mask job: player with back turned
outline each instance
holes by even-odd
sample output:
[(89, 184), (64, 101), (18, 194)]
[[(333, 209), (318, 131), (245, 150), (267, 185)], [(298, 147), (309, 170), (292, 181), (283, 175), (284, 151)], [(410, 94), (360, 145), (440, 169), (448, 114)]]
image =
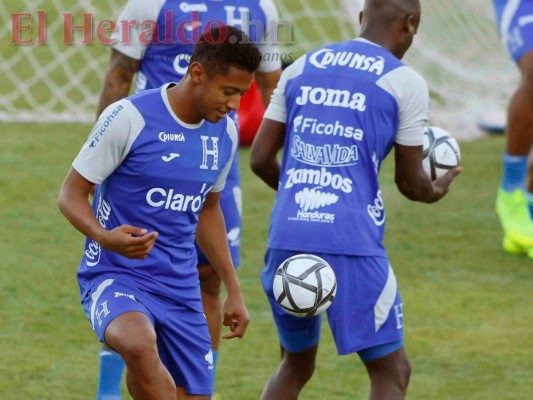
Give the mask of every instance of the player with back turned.
[[(61, 211), (72, 225), (87, 237), (77, 276), (84, 310), (99, 340), (121, 355), (126, 364), (128, 390), (134, 399), (208, 399), (212, 393), (214, 380), (212, 347), (206, 318), (203, 311), (198, 275), (195, 238), (224, 284), (227, 293), (223, 313), (223, 323), (231, 329), (226, 338), (243, 337), (249, 320), (229, 251), (224, 220), (218, 201), (238, 145), (236, 126), (227, 113), (238, 108), (241, 96), (248, 90), (261, 58), (259, 50), (241, 30), (224, 26), (207, 32), (196, 45), (185, 77), (178, 83), (168, 83), (159, 88), (144, 91), (114, 103), (105, 109), (75, 160), (61, 188), (58, 201)], [(96, 186), (92, 206), (88, 199)]]
[[(462, 170), (459, 166), (432, 182), (422, 167), (424, 129), (428, 119), (429, 96), (426, 80), (400, 60), (411, 44), (420, 22), (421, 13), (419, 0), (367, 0), (361, 15), (361, 35), (356, 39), (328, 45), (307, 53), (285, 70), (275, 91), (251, 150), (251, 167), (258, 176), (277, 192), (271, 216), (267, 250), (261, 280), (271, 306), (282, 350), (282, 360), (263, 390), (262, 400), (282, 400), (297, 399), (300, 392), (313, 375), (320, 334), (321, 317), (297, 318), (286, 314), (277, 303), (272, 293), (273, 276), (278, 266), (288, 257), (300, 253), (311, 253), (325, 259), (333, 268), (337, 277), (337, 294), (327, 314), (339, 354), (358, 354), (367, 369), (371, 382), (370, 399), (404, 399), (410, 375), (410, 367), (403, 343), (403, 308), (397, 282), (383, 243), (385, 212), (378, 177), (382, 161), (394, 147), (395, 157), (395, 178), (399, 191), (409, 199), (429, 203), (440, 200), (447, 192), (453, 179)], [(281, 165), (276, 154), (283, 148)]]

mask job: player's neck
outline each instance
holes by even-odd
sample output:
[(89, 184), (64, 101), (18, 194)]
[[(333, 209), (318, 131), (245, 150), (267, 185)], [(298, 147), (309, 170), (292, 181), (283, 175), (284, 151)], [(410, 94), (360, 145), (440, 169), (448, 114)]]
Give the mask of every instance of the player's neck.
[(181, 82), (167, 89), (167, 94), (170, 107), (178, 119), (188, 124), (199, 124), (203, 119), (197, 111), (195, 103), (191, 97), (192, 89), (187, 83), (186, 78), (184, 78)]

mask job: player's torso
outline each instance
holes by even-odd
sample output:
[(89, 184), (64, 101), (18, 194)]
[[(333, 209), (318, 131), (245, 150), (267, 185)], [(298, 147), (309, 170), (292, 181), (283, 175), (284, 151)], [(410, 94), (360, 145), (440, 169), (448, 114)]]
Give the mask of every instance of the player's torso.
[[(185, 281), (194, 280), (196, 257), (194, 251), (194, 235), (199, 212), (209, 191), (216, 182), (230, 158), (234, 144), (227, 131), (227, 120), (215, 125), (204, 121), (196, 126), (188, 125), (176, 120), (161, 97), (161, 90), (156, 89), (140, 93), (130, 98), (131, 103), (141, 112), (132, 119), (132, 124), (138, 124), (142, 127), (120, 165), (97, 189), (93, 204), (95, 216), (108, 231), (125, 223), (160, 233), (147, 260), (131, 260), (109, 251), (104, 250), (95, 242), (88, 239), (80, 271), (82, 276), (89, 279), (100, 271), (115, 272), (119, 271), (132, 276), (151, 276), (146, 281), (153, 280), (154, 285), (162, 282), (171, 285), (180, 285)], [(183, 282), (176, 281), (182, 272)]]
[[(280, 185), (274, 210), (271, 240), (277, 244), (294, 242), (311, 246), (321, 251), (371, 255), (384, 253), (381, 241), (385, 216), (382, 196), (379, 187), (378, 174), (381, 163), (392, 147), (398, 126), (398, 102), (392, 95), (376, 83), (390, 71), (403, 65), (389, 53), (372, 44), (351, 41), (338, 45), (324, 47), (309, 55), (301, 73), (288, 81), (285, 89), (287, 112), (287, 132)], [(306, 232), (301, 240), (298, 232)]]
[(186, 1), (168, 0), (163, 2), (157, 21), (158, 33), (146, 50), (141, 62), (136, 84), (136, 89), (140, 90), (157, 87), (171, 79), (177, 81), (185, 75), (195, 44), (204, 32), (208, 32), (212, 27), (226, 25), (236, 26), (246, 32), (254, 43), (261, 39), (261, 34), (267, 26), (266, 16), (259, 0), (206, 0), (200, 1), (194, 0)]

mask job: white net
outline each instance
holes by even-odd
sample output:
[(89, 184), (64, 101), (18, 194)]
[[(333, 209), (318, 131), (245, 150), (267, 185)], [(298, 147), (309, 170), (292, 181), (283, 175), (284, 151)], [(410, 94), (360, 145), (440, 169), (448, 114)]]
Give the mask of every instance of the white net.
[[(115, 20), (126, 0), (80, 2), (69, 0), (9, 0), (0, 2), (0, 41), (2, 48), (0, 55), (0, 121), (92, 121), (109, 56), (109, 49), (99, 41), (95, 31), (98, 23), (106, 19)], [(491, 0), (424, 0), (422, 23), (412, 48), (404, 59), (427, 79), (433, 99), (431, 123), (447, 129), (460, 139), (477, 137), (482, 133), (477, 127), (479, 120), (486, 118), (487, 111), (496, 116), (503, 115), (509, 97), (517, 81), (517, 72), (499, 39)], [(286, 41), (292, 40), (293, 44), (286, 44), (283, 50), (294, 58), (307, 50), (334, 41), (356, 36), (361, 0), (276, 0), (282, 20), (288, 21), (293, 28), (292, 34), (281, 38)], [(71, 14), (74, 26), (87, 25), (83, 14), (92, 15), (92, 44), (83, 44), (83, 32), (79, 29), (73, 30), (73, 44), (64, 44), (66, 24), (64, 14)], [(39, 10), (46, 15), (46, 45), (39, 45)], [(14, 20), (19, 20), (18, 39), (27, 41), (33, 38), (34, 44), (12, 44), (15, 33)]]

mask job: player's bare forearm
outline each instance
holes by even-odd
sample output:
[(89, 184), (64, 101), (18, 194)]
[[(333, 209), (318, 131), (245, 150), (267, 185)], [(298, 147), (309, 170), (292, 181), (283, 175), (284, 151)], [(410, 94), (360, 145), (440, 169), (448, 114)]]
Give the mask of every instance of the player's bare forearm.
[(75, 169), (71, 168), (62, 186), (59, 194), (58, 203), (60, 210), (69, 222), (81, 233), (98, 243), (101, 247), (117, 253), (129, 258), (144, 259), (151, 250), (157, 237), (157, 232), (149, 232), (145, 229), (128, 225), (122, 225), (111, 230), (104, 229), (94, 215), (92, 208), (89, 202), (89, 196), (94, 185), (81, 176)]
[(127, 96), (130, 90), (133, 78), (139, 67), (139, 61), (123, 54), (113, 48), (108, 70), (104, 79), (103, 87), (101, 92), (97, 110), (97, 118), (107, 106)]
[(269, 186), (275, 190), (278, 189), (280, 174), (280, 164), (277, 158), (277, 153), (282, 149), (285, 136), (285, 124), (280, 122), (268, 119), (263, 119), (257, 134), (252, 144), (250, 156), (250, 166), (254, 173), (260, 178)]
[(219, 205), (219, 199), (220, 193), (209, 193), (200, 212), (196, 235), (196, 239), (203, 252), (224, 283), (228, 291), (239, 290), (239, 286), (235, 274), (231, 259), (231, 256), (226, 238), (226, 229), (223, 215)]
[(276, 87), (278, 82), (281, 75), (281, 68), (270, 72), (265, 72), (257, 71), (255, 74), (255, 80), (262, 97), (263, 104), (267, 107), (270, 101), (273, 92)]
[(457, 167), (451, 170), (446, 174), (432, 182), (422, 167), (422, 146), (405, 146), (396, 144), (395, 149), (395, 181), (400, 192), (410, 200), (431, 203), (436, 202), (446, 195), (453, 180), (462, 171), (462, 167)]
[(81, 176), (75, 169), (71, 168), (67, 175), (59, 193), (58, 202), (59, 209), (68, 221), (79, 231), (86, 236), (98, 242), (101, 238), (103, 229), (96, 219), (89, 201), (89, 195), (93, 192), (94, 185)]

